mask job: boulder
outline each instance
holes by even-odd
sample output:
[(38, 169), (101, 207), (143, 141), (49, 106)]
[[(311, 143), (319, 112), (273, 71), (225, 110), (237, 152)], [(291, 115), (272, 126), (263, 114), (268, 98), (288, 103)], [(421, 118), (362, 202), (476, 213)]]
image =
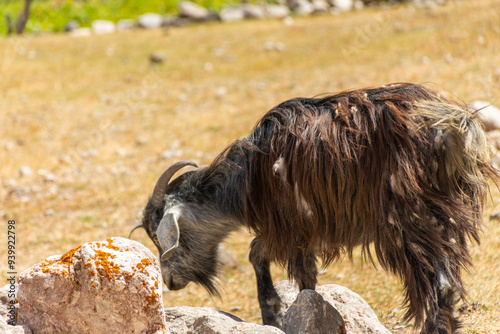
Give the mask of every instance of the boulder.
[(172, 333), (180, 334), (195, 333), (213, 333), (228, 334), (233, 333), (256, 334), (283, 334), (284, 332), (275, 327), (259, 325), (252, 323), (247, 323), (240, 319), (230, 314), (210, 308), (181, 306), (177, 307), (165, 308), (165, 312), (167, 324)]
[(221, 21), (225, 22), (240, 21), (244, 19), (245, 17), (245, 12), (243, 8), (241, 7), (225, 7), (220, 11), (219, 16)]
[(277, 5), (269, 4), (264, 7), (264, 10), (266, 17), (277, 19), (282, 19), (290, 15), (290, 10), (287, 6), (281, 5)]
[(315, 10), (315, 8), (313, 4), (307, 0), (288, 0), (288, 5), (295, 13), (299, 15), (306, 16), (312, 14)]
[(167, 333), (162, 298), (162, 279), (157, 259), (146, 247), (137, 242), (123, 238), (109, 238), (104, 241), (87, 243), (69, 251), (61, 256), (53, 256), (37, 264), (20, 274), (18, 295), (19, 307), (17, 324), (28, 328), (37, 333), (123, 333), (127, 332), (140, 333)]
[(478, 112), (478, 116), (480, 120), (484, 126), (486, 131), (490, 131), (500, 129), (500, 109), (499, 109), (492, 105), (488, 102), (484, 101), (473, 101), (469, 106), (470, 110), (473, 111), (479, 110)]
[[(332, 284), (322, 285), (317, 286), (315, 291), (321, 295), (323, 299), (332, 305), (343, 317), (347, 334), (355, 334), (359, 333), (370, 334), (390, 334), (390, 331), (385, 328), (379, 321), (376, 315), (367, 303), (357, 294), (344, 287)], [(299, 292), (297, 287), (289, 281), (281, 281), (276, 283), (275, 287), (282, 301), (282, 311), (286, 319), (286, 314), (289, 308), (295, 301)]]
[(312, 3), (314, 7), (314, 11), (317, 13), (321, 13), (326, 12), (331, 8), (326, 0), (313, 0)]
[(341, 315), (330, 303), (326, 302), (320, 294), (313, 290), (301, 290), (293, 303), (288, 309), (283, 319), (283, 331), (288, 334), (342, 334), (346, 333), (345, 325)]
[(244, 11), (245, 18), (254, 19), (262, 19), (265, 17), (265, 13), (262, 7), (262, 6), (255, 5), (251, 4), (242, 4), (242, 7)]
[(181, 1), (178, 6), (179, 13), (180, 17), (187, 18), (194, 21), (207, 21), (212, 20), (217, 18), (217, 15), (211, 12), (207, 9), (193, 2), (189, 1)]
[(344, 12), (352, 10), (354, 5), (353, 0), (330, 0), (330, 1), (332, 5), (337, 11)]
[(145, 13), (147, 14), (140, 15), (137, 19), (139, 27), (147, 29), (155, 29), (161, 27), (163, 22), (163, 18), (161, 15), (154, 13)]
[(116, 29), (116, 28), (115, 24), (111, 21), (103, 20), (96, 20), (91, 23), (92, 28), (91, 28), (93, 33), (96, 34), (105, 34), (114, 33)]

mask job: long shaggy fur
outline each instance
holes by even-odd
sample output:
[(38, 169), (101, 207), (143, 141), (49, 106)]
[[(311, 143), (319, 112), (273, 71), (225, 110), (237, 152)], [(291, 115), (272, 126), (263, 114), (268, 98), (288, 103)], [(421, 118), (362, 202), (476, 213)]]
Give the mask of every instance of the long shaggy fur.
[(380, 264), (400, 277), (405, 287), (406, 320), (414, 319), (418, 327), (426, 316), (436, 322), (439, 299), (439, 268), (449, 283), (458, 289), (459, 297), (466, 297), (460, 271), (471, 263), (466, 239), (478, 241), (481, 222), (481, 211), (487, 190), (487, 179), (496, 174), (489, 163), (489, 154), (484, 132), (472, 113), (465, 108), (420, 85), (408, 84), (395, 84), (374, 89), (357, 90), (320, 98), (296, 98), (278, 105), (265, 115), (248, 138), (235, 142), (209, 167), (208, 172), (234, 165), (240, 165), (239, 175), (244, 178), (243, 196), (244, 216), (249, 228), (262, 238), (271, 259), (287, 266), (292, 276), (294, 261), (305, 254), (319, 254), (325, 265), (335, 261), (343, 252), (351, 256), (355, 246), (361, 246), (366, 257), (372, 258), (371, 244)]

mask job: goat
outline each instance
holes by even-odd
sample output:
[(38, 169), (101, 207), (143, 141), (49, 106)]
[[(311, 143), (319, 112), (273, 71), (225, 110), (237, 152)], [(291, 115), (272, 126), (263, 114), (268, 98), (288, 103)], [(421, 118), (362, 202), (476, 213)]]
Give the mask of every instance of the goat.
[(482, 209), (488, 189), (488, 180), (498, 175), (489, 162), (489, 149), (484, 131), (472, 112), (432, 90), (418, 84), (398, 83), (371, 89), (355, 90), (318, 98), (296, 98), (283, 102), (266, 113), (248, 137), (233, 142), (208, 166), (185, 172), (170, 182), (176, 172), (186, 166), (198, 167), (193, 162), (181, 161), (168, 168), (159, 179), (143, 213), (142, 225), (159, 250), (164, 282), (170, 290), (179, 290), (191, 282), (202, 284), (210, 294), (216, 294), (217, 256), (218, 246), (230, 232), (246, 227), (255, 234), (249, 256), (257, 277), (258, 298), (264, 324), (281, 326), (280, 299), (273, 286), (270, 270), (271, 261), (283, 265), (301, 289), (314, 289), (317, 282), (317, 257), (325, 267), (346, 253), (352, 260), (354, 247), (361, 246), (363, 257), (373, 260), (373, 252), (383, 268), (399, 276), (405, 289), (405, 322), (414, 319), (416, 327), (422, 327), (422, 333), (456, 333), (460, 321), (453, 314), (455, 304), (466, 295), (460, 272), (471, 264), (467, 239), (479, 242)]

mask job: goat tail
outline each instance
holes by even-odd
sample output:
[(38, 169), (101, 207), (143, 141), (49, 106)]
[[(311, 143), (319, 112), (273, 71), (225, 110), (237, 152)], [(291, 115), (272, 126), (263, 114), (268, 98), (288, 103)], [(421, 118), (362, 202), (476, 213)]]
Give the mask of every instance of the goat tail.
[(488, 187), (488, 180), (499, 175), (490, 162), (491, 153), (483, 127), (477, 118), (475, 113), (455, 103), (444, 100), (425, 100), (415, 104), (412, 113), (424, 119), (423, 125), (434, 131), (434, 139), (435, 151), (440, 157), (439, 164), (444, 167), (445, 175), (448, 180), (452, 181), (455, 188), (461, 195), (467, 197), (473, 202), (479, 201), (482, 206)]

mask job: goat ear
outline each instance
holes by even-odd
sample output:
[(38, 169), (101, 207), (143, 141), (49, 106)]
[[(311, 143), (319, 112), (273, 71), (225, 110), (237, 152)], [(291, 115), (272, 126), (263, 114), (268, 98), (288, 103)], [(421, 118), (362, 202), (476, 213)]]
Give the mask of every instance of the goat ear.
[(159, 244), (163, 252), (161, 255), (160, 260), (163, 261), (168, 260), (177, 248), (179, 244), (179, 240), (180, 234), (179, 228), (177, 220), (177, 215), (169, 213), (167, 213), (160, 222), (156, 232)]

